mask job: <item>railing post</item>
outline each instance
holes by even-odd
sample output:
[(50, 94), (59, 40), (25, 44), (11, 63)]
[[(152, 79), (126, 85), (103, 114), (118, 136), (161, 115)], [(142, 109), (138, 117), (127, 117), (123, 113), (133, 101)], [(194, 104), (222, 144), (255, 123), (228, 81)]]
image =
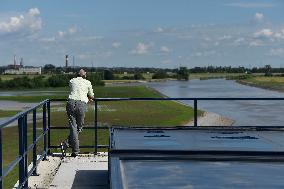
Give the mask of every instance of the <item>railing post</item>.
[(51, 142), (50, 139), (51, 136), (50, 133), (50, 128), (51, 120), (50, 115), (51, 117), (50, 108), (50, 100), (48, 100), (47, 103), (47, 108), (48, 112), (47, 110), (48, 118), (48, 124), (47, 122), (48, 128), (48, 154), (52, 153), (50, 151)]
[(97, 112), (97, 103), (98, 103), (96, 99), (95, 100), (95, 154), (97, 154), (98, 150), (98, 127)]
[[(44, 137), (43, 135), (44, 141), (44, 151), (46, 154), (47, 151), (47, 144), (46, 129), (46, 102), (43, 106), (43, 127)], [(44, 160), (46, 160), (46, 155), (45, 155), (43, 159)]]
[(2, 129), (0, 129), (0, 170), (1, 168), (0, 175), (0, 179), (1, 177), (0, 184), (0, 189), (3, 189), (3, 179), (5, 178), (2, 178), (3, 174), (3, 158), (2, 154), (3, 156), (2, 151)]
[[(28, 177), (28, 156), (27, 149), (28, 143), (27, 145), (28, 141), (27, 136), (28, 129), (27, 131), (28, 126), (27, 113), (24, 117), (24, 130), (23, 128), (24, 134), (23, 132), (24, 136), (24, 150), (25, 154), (24, 157), (25, 155), (24, 161), (25, 159), (24, 163), (25, 161), (25, 170), (24, 168), (25, 179), (29, 178)], [(24, 185), (24, 188), (28, 188), (28, 180), (27, 180)]]
[(27, 188), (27, 182), (23, 185), (24, 182), (26, 178), (27, 174), (26, 175), (27, 171), (26, 163), (27, 165), (25, 152), (26, 150), (26, 142), (27, 132), (25, 135), (26, 127), (25, 129), (26, 121), (26, 114), (24, 117), (20, 117), (18, 120), (18, 124), (19, 142), (19, 155), (21, 159), (19, 163), (19, 186), (21, 186), (25, 188)]
[(35, 169), (32, 174), (34, 176), (38, 176), (39, 174), (37, 172), (37, 146), (36, 140), (37, 136), (36, 129), (37, 131), (36, 126), (37, 126), (36, 121), (37, 120), (36, 117), (36, 109), (34, 109), (33, 112), (33, 145), (34, 143), (33, 152), (33, 168), (35, 168)]
[(194, 99), (194, 126), (197, 126), (197, 99)]

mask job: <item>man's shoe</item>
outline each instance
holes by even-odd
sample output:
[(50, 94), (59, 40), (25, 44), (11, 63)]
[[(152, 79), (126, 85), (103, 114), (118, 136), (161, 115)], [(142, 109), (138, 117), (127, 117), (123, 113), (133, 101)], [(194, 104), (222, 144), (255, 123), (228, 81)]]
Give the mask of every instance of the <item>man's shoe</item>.
[(60, 145), (62, 156), (62, 157), (66, 157), (66, 151), (68, 147), (68, 146), (65, 141), (63, 143), (62, 141)]
[(77, 127), (78, 134), (79, 132), (80, 134), (83, 130), (83, 127)]
[(74, 158), (78, 156), (78, 154), (73, 152), (72, 151), (71, 157), (75, 157)]

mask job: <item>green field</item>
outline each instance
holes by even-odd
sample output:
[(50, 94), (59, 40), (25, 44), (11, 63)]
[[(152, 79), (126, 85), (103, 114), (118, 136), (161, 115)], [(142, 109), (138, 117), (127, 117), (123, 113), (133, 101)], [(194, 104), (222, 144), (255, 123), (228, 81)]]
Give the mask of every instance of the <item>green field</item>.
[[(99, 126), (123, 125), (124, 126), (172, 126), (183, 125), (193, 119), (193, 113), (192, 108), (176, 102), (166, 101), (149, 101), (145, 102), (139, 101), (119, 101), (115, 102), (98, 102), (98, 118)], [(162, 97), (162, 95), (155, 91), (149, 88), (141, 86), (136, 86), (134, 87), (95, 87), (94, 89), (96, 97)], [(10, 127), (3, 129), (2, 134), (4, 162), (4, 168), (18, 155), (18, 131), (17, 127)], [(65, 110), (65, 101), (62, 104), (52, 105), (51, 110), (51, 126), (68, 126), (67, 122), (67, 118)], [(67, 87), (65, 92), (60, 93), (60, 95), (56, 94), (43, 96), (4, 96), (0, 97), (1, 100), (15, 100), (23, 102), (38, 102), (47, 98), (53, 99), (56, 98), (60, 98), (67, 99)], [(59, 145), (59, 143), (67, 137), (68, 133), (68, 130), (51, 130), (51, 137), (52, 145)], [(80, 145), (94, 145), (94, 131), (85, 129), (80, 136)], [(93, 105), (89, 103), (85, 120), (85, 125), (94, 126), (94, 112)], [(5, 188), (10, 188), (17, 181), (17, 169), (14, 169), (4, 181)], [(98, 141), (99, 139), (99, 144), (108, 144), (108, 130), (103, 130), (99, 132)], [(39, 136), (42, 131), (42, 120), (37, 120), (37, 135)], [(29, 123), (28, 132), (29, 144), (31, 144), (32, 136), (32, 127)], [(42, 151), (42, 142), (40, 140), (38, 152)], [(3, 111), (2, 114), (11, 115), (12, 112)], [(83, 149), (80, 151), (94, 151), (94, 149)], [(41, 109), (37, 111), (41, 114)], [(59, 152), (59, 150), (55, 150), (55, 152)], [(29, 157), (29, 162), (32, 160)]]
[(0, 118), (6, 117), (10, 117), (18, 113), (20, 111), (12, 110), (0, 110)]
[(272, 77), (256, 76), (258, 77), (253, 77), (238, 81), (239, 83), (251, 86), (259, 87), (262, 88), (272, 90), (283, 92), (284, 92), (284, 77), (274, 76), (276, 77)]

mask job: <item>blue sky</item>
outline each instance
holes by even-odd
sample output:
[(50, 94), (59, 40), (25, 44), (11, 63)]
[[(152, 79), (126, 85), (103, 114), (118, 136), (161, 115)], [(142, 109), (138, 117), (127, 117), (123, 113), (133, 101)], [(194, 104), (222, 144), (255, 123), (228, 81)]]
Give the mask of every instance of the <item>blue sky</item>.
[(181, 65), (189, 67), (214, 65), (215, 66), (242, 66), (251, 67), (269, 64), (275, 67), (284, 67), (284, 1), (278, 0), (184, 0), (64, 0), (57, 1), (39, 0), (1, 0), (0, 5), (0, 65), (12, 64), (14, 53), (18, 58), (23, 57), (25, 65), (43, 66), (47, 64), (53, 64), (59, 66), (64, 66), (64, 55), (68, 53), (70, 57), (75, 56), (75, 66), (99, 66), (116, 67), (120, 66), (135, 67), (150, 67), (175, 68)]

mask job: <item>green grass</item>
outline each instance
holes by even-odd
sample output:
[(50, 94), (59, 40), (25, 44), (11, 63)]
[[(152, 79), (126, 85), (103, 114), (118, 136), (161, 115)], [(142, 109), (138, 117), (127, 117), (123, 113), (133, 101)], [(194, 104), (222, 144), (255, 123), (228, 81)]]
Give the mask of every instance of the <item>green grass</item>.
[(257, 77), (253, 77), (246, 79), (237, 81), (242, 84), (243, 84), (257, 87), (266, 89), (273, 90), (277, 91), (284, 92), (284, 77), (276, 77), (278, 76), (273, 77), (255, 76)]
[[(21, 74), (19, 75), (0, 75), (0, 78), (3, 80), (11, 80), (18, 77), (26, 77), (33, 78), (37, 76), (40, 76), (38, 75), (31, 75), (25, 74)], [(47, 78), (51, 76), (48, 74), (41, 74), (41, 76), (45, 76), (43, 77)]]
[[(159, 93), (158, 92), (146, 87), (142, 86), (135, 86), (131, 87), (125, 86), (118, 87), (114, 86), (115, 87), (94, 87), (94, 91), (96, 99), (97, 98), (115, 98), (122, 97), (120, 98), (126, 97), (124, 98), (137, 97), (161, 97)], [(7, 100), (23, 102), (39, 102), (46, 99), (67, 99), (69, 90), (68, 88), (59, 88), (61, 89), (56, 90), (54, 90), (54, 94), (50, 95), (41, 95), (41, 92), (35, 92), (35, 95), (31, 96), (20, 95), (16, 96), (0, 96), (0, 100)], [(61, 91), (65, 91), (63, 90), (67, 91), (65, 92), (58, 93), (58, 90)], [(49, 92), (51, 92), (47, 90), (43, 90)]]
[(11, 110), (0, 110), (0, 118), (6, 117), (10, 117), (18, 113), (19, 112), (21, 111)]
[[(136, 126), (173, 126), (185, 124), (193, 118), (193, 113), (192, 108), (173, 101), (118, 101), (114, 102), (98, 102), (98, 119), (99, 125), (109, 126), (113, 125)], [(159, 97), (163, 96), (159, 92), (143, 86), (136, 86), (134, 87), (95, 87), (94, 89), (96, 97), (148, 97)], [(4, 128), (2, 133), (4, 166), (5, 167), (15, 159), (18, 153), (18, 131), (17, 127)], [(65, 103), (60, 105), (52, 106), (51, 113), (51, 126), (68, 126), (67, 118), (65, 110)], [(15, 100), (23, 102), (38, 102), (47, 98), (67, 98), (67, 87), (66, 92), (59, 95), (57, 93), (50, 96), (12, 96), (0, 97), (1, 100)], [(95, 137), (94, 130), (84, 130), (80, 135), (80, 145), (94, 145)], [(65, 130), (51, 130), (51, 137), (52, 145), (59, 145), (59, 143), (67, 137), (69, 129)], [(4, 181), (5, 188), (11, 188), (15, 183), (18, 178), (17, 168), (15, 168)], [(87, 110), (84, 124), (94, 126), (94, 114), (93, 105), (90, 104)], [(98, 137), (99, 144), (108, 144), (108, 130), (100, 130)], [(42, 122), (39, 120), (37, 124), (37, 135), (39, 136), (42, 131)], [(32, 134), (32, 127), (29, 123), (28, 136), (29, 145), (31, 144)], [(39, 151), (42, 150), (42, 139), (38, 145)], [(80, 151), (94, 151), (94, 149), (83, 149)], [(29, 162), (32, 160), (29, 157)], [(53, 150), (58, 152), (60, 150)]]

